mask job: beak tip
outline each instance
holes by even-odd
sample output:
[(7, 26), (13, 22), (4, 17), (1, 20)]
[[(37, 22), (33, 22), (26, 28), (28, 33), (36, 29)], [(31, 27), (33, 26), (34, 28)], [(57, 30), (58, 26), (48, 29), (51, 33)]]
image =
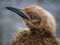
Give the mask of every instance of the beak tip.
[(12, 7), (5, 7), (6, 9), (10, 9)]

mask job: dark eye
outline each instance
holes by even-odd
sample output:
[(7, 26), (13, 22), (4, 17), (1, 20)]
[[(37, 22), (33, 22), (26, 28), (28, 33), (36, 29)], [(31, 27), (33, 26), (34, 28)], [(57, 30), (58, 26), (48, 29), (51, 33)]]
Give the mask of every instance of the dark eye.
[(29, 15), (31, 19), (38, 19), (38, 15), (35, 13), (30, 13)]
[(31, 21), (33, 24), (38, 26), (39, 25), (41, 20), (40, 19), (39, 15), (35, 13), (31, 12), (33, 13), (29, 13), (29, 18), (30, 16)]

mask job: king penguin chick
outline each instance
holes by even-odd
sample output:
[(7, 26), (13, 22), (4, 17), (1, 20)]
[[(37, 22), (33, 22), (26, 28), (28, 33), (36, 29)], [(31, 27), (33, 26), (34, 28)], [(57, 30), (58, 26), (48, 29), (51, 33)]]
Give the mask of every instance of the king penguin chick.
[(56, 36), (55, 30), (55, 26), (56, 26), (54, 17), (48, 12), (41, 7), (37, 6), (28, 6), (28, 7), (21, 9), (19, 9), (11, 7), (5, 7), (8, 9), (16, 13), (20, 16), (21, 16), (25, 23), (28, 28), (29, 29), (19, 29), (16, 36), (12, 39), (11, 44), (12, 45), (60, 45), (59, 42), (58, 38)]

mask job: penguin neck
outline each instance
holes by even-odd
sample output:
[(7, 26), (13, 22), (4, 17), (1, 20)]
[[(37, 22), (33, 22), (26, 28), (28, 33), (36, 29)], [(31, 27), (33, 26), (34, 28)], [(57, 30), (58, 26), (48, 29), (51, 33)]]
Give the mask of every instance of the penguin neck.
[[(57, 40), (55, 36), (56, 35), (54, 35), (50, 33), (45, 31), (46, 30), (41, 29), (33, 28), (35, 29), (30, 29), (32, 38), (34, 35), (34, 37), (44, 41), (44, 39), (47, 43), (48, 42), (50, 41), (51, 44), (52, 43), (54, 45), (54, 44), (59, 45)], [(42, 42), (41, 41), (41, 43), (42, 43)], [(45, 43), (46, 42), (44, 42), (44, 43)], [(48, 40), (49, 40), (49, 41), (48, 41)]]
[(54, 35), (50, 33), (44, 29), (43, 29), (31, 28), (30, 30), (32, 35), (37, 35), (47, 37), (54, 37)]

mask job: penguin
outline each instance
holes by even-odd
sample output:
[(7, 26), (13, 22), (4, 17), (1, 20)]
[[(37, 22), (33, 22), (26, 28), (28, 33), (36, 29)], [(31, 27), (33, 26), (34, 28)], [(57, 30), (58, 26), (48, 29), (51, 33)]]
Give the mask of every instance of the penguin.
[(56, 35), (56, 28), (55, 30), (56, 26), (56, 23), (54, 18), (51, 13), (50, 13), (44, 9), (42, 7), (33, 5), (34, 6), (28, 6), (22, 9), (18, 9), (13, 7), (6, 7), (6, 9), (10, 10), (18, 15), (22, 18), (24, 22), (27, 27), (27, 28), (18, 29), (16, 36), (15, 35), (13, 39), (12, 37), (11, 45), (60, 45), (59, 42), (59, 40)]

